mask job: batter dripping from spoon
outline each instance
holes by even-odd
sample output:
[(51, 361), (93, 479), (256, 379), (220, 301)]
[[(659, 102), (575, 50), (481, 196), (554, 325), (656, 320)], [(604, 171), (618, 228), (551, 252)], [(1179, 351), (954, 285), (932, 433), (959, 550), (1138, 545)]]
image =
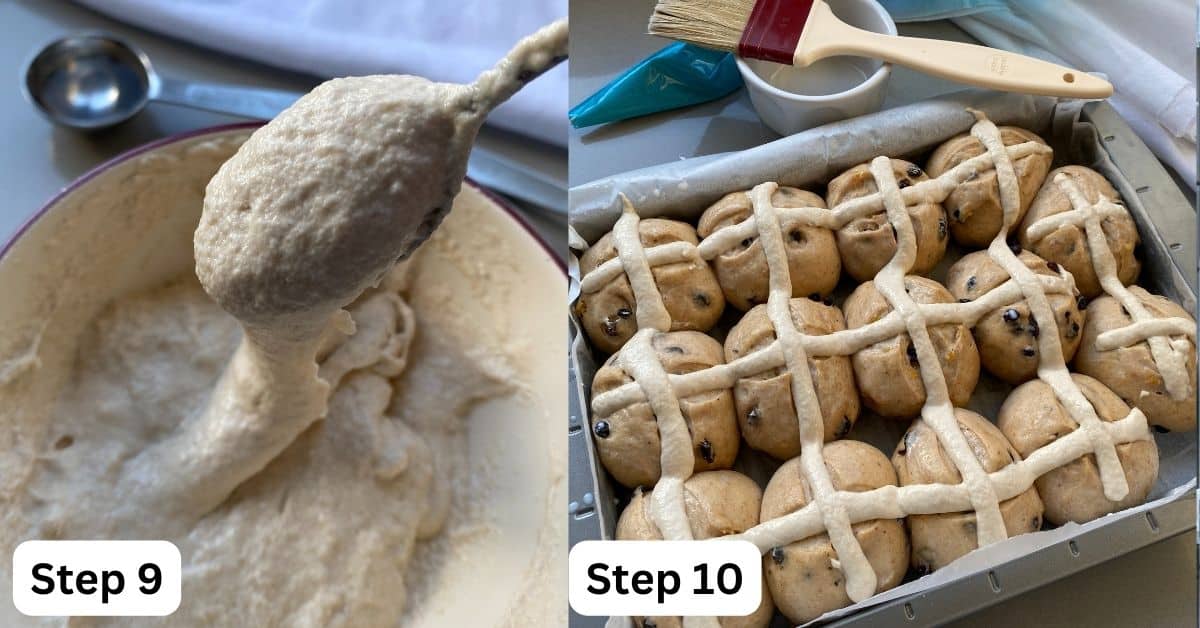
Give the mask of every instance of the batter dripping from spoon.
[[(229, 539), (264, 552), (294, 536), (311, 556), (264, 555), (259, 580), (287, 576), (274, 594), (282, 601), (295, 592), (296, 608), (276, 611), (258, 608), (241, 618), (329, 625), (352, 620), (356, 626), (396, 620), (404, 598), (395, 581), (411, 556), (414, 541), (432, 536), (443, 526), (449, 498), (430, 489), (432, 447), (401, 422), (384, 420), (406, 401), (392, 390), (413, 336), (413, 313), (391, 284), (404, 280), (394, 268), (432, 234), (449, 210), (463, 179), (471, 144), (488, 113), (526, 83), (566, 58), (567, 26), (564, 19), (521, 41), (506, 58), (470, 85), (441, 84), (410, 76), (374, 76), (337, 79), (324, 83), (252, 135), (220, 169), (206, 188), (203, 215), (194, 237), (196, 274), (206, 293), (241, 324), (241, 339), (206, 401), (165, 434), (140, 448), (135, 436), (120, 444), (130, 456), (102, 452), (81, 462), (58, 462), (31, 483), (29, 510), (41, 514), (37, 535), (46, 538), (171, 538), (182, 546), (186, 567), (199, 577), (173, 621), (214, 617), (197, 599), (237, 595), (238, 582), (204, 576), (207, 571), (260, 568), (227, 556)], [(163, 321), (176, 316), (187, 330), (229, 327), (212, 313), (186, 318), (210, 303), (178, 304), (198, 298), (184, 285), (116, 310), (115, 320), (155, 310)], [(361, 513), (325, 512), (351, 496), (371, 506), (374, 487), (362, 484), (362, 467), (412, 503), (374, 495), (380, 510), (362, 515), (382, 519), (389, 535), (362, 540), (376, 531), (354, 523)], [(428, 412), (438, 386), (420, 374), (403, 374), (417, 412)], [(63, 480), (99, 467), (112, 473), (94, 486), (68, 488)], [(325, 443), (309, 428), (328, 414), (339, 421), (326, 427), (344, 441)], [(343, 575), (334, 587), (306, 599), (303, 592), (335, 571)], [(153, 329), (137, 342), (155, 352), (162, 340)], [(281, 495), (277, 511), (253, 499), (268, 493)], [(296, 530), (297, 522), (305, 515), (322, 523), (321, 529)], [(66, 411), (96, 405), (82, 391)], [(309, 498), (300, 514), (287, 511), (302, 493)], [(452, 342), (431, 338), (428, 345), (453, 351)], [(342, 583), (348, 573), (377, 579)], [(78, 435), (73, 450), (87, 449), (85, 435)], [(346, 518), (344, 526), (324, 525), (327, 519)], [(312, 573), (314, 559), (327, 573)], [(225, 331), (218, 344), (235, 340)]]

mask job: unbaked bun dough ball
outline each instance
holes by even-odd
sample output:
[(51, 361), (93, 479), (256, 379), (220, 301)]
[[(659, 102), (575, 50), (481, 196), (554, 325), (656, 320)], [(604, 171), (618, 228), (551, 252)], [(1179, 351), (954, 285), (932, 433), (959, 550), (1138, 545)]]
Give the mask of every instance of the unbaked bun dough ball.
[[(832, 563), (838, 558), (827, 534), (820, 534), (770, 550), (763, 558), (765, 580), (775, 604), (793, 624), (805, 623), (826, 612), (850, 605), (843, 572)], [(835, 490), (862, 492), (897, 483), (897, 477), (885, 454), (867, 443), (851, 440), (831, 442), (823, 448), (825, 463)], [(899, 585), (908, 569), (908, 537), (900, 520), (878, 519), (853, 524), (852, 529), (876, 575), (877, 581), (876, 594)], [(793, 458), (780, 467), (769, 482), (763, 496), (761, 520), (765, 522), (795, 512), (811, 502), (811, 492), (802, 472), (799, 458)]]
[[(1029, 227), (1041, 219), (1074, 209), (1066, 193), (1054, 179), (1058, 173), (1065, 173), (1078, 187), (1089, 202), (1097, 202), (1102, 195), (1123, 207), (1120, 197), (1110, 183), (1098, 172), (1082, 166), (1069, 165), (1050, 172), (1028, 211), (1018, 233), (1020, 244), (1047, 260), (1058, 263), (1072, 274), (1081, 293), (1091, 299), (1103, 291), (1096, 274), (1083, 225), (1065, 225), (1042, 237), (1035, 239), (1028, 234)], [(1105, 216), (1101, 222), (1106, 241), (1116, 262), (1117, 275), (1122, 284), (1129, 285), (1137, 278), (1141, 266), (1134, 253), (1140, 241), (1136, 225), (1126, 210), (1120, 216)]]
[[(653, 486), (661, 476), (661, 444), (657, 419), (649, 403), (643, 401), (605, 415), (593, 410), (591, 427), (601, 462), (617, 481), (628, 487)], [(732, 393), (727, 387), (679, 398), (679, 403), (692, 437), (696, 471), (731, 468), (737, 454), (739, 440)], [(658, 359), (669, 374), (682, 374), (704, 369), (723, 363), (721, 345), (714, 339), (700, 332), (683, 331), (657, 333), (651, 341)], [(607, 361), (596, 374), (593, 384), (593, 401), (606, 392), (634, 381), (620, 364), (619, 352)]]
[[(906, 332), (857, 351), (852, 357), (853, 370), (864, 405), (884, 417), (909, 418), (916, 416), (927, 399), (916, 350)], [(952, 403), (957, 406), (966, 405), (978, 381), (980, 359), (972, 335), (965, 325), (956, 323), (929, 326), (929, 332), (945, 377)], [(862, 327), (881, 319), (892, 311), (891, 305), (878, 290), (872, 280), (857, 287), (844, 303), (847, 326), (852, 329)], [(956, 300), (942, 285), (931, 279), (911, 275), (904, 278), (905, 289), (917, 304), (952, 303)]]
[[(911, 565), (919, 573), (926, 573), (943, 567), (958, 558), (977, 548), (976, 514), (972, 511), (964, 512), (908, 516), (908, 522), (912, 548)], [(897, 447), (892, 458), (901, 486), (925, 484), (959, 484), (962, 480), (961, 475), (942, 447), (933, 429), (922, 419), (915, 420)], [(1020, 460), (1020, 456), (996, 426), (978, 414), (964, 409), (955, 409), (956, 418), (971, 450), (986, 472), (994, 472)], [(1000, 503), (1000, 510), (1009, 537), (1040, 530), (1044, 506), (1035, 488), (1031, 486), (1027, 491)]]
[[(723, 312), (725, 300), (710, 266), (698, 257), (688, 261), (651, 267), (655, 283), (672, 321), (671, 331), (687, 330), (706, 331), (713, 327)], [(597, 291), (582, 294), (576, 303), (575, 310), (584, 330), (595, 347), (606, 353), (616, 352), (637, 330), (637, 304), (627, 276), (622, 272)], [(684, 222), (653, 218), (639, 221), (640, 240), (645, 248), (676, 242), (699, 243), (695, 230)], [(595, 243), (580, 257), (580, 272), (583, 277), (608, 260), (618, 258), (611, 231)]]
[[(996, 172), (993, 168), (986, 168), (961, 184), (942, 202), (948, 217), (951, 236), (961, 245), (973, 248), (985, 248), (1000, 232), (1004, 218)], [(1019, 224), (1046, 177), (1052, 161), (1052, 154), (1048, 152), (1027, 155), (1012, 162), (1017, 179), (1021, 203), (1015, 223)], [(982, 143), (968, 132), (949, 140), (938, 147), (931, 156), (927, 166), (929, 175), (936, 178), (963, 162), (987, 152)], [(1006, 147), (1032, 141), (1045, 145), (1044, 140), (1032, 132), (1017, 127), (1003, 126), (999, 128), (1001, 140)]]
[[(782, 461), (800, 454), (801, 447), (798, 421), (792, 396), (791, 373), (785, 366), (771, 371), (739, 379), (733, 389), (739, 428), (748, 445)], [(850, 359), (845, 356), (809, 357), (806, 364), (813, 380), (824, 424), (824, 440), (846, 437), (858, 417), (860, 406)], [(775, 330), (768, 316), (766, 304), (752, 308), (730, 331), (725, 340), (725, 361), (732, 361), (765, 348), (777, 339)], [(803, 298), (790, 300), (791, 319), (800, 333), (808, 335), (825, 335), (844, 330), (847, 325), (838, 307)]]
[[(833, 232), (829, 229), (808, 225), (802, 221), (784, 219), (781, 225), (793, 296), (828, 295), (839, 282), (841, 264)], [(751, 236), (710, 261), (728, 304), (743, 311), (767, 301), (769, 271), (762, 245), (757, 236)], [(708, 208), (700, 218), (697, 230), (701, 238), (707, 238), (721, 228), (738, 224), (754, 215), (749, 192), (736, 192), (727, 195)], [(810, 207), (825, 208), (825, 202), (816, 194), (795, 188), (780, 186), (772, 196), (772, 204), (778, 208)]]
[[(694, 539), (701, 540), (741, 533), (758, 524), (763, 492), (754, 481), (739, 472), (721, 470), (698, 473), (684, 482), (685, 509)], [(663, 536), (650, 516), (650, 493), (637, 490), (619, 518), (616, 529), (616, 540), (662, 540)], [(767, 587), (763, 586), (761, 605), (751, 614), (743, 617), (719, 617), (721, 628), (764, 628), (770, 623), (774, 609)], [(682, 628), (680, 617), (634, 617), (634, 625), (661, 628)]]
[[(896, 235), (883, 209), (877, 213), (851, 221), (837, 232), (837, 242), (844, 271), (859, 282), (871, 280), (896, 253)], [(908, 207), (916, 238), (917, 252), (912, 274), (925, 274), (934, 268), (944, 255), (948, 239), (948, 226), (942, 204), (922, 203)], [(877, 185), (871, 173), (869, 164), (859, 164), (829, 182), (827, 196), (830, 207), (834, 208), (846, 201), (876, 193)], [(898, 184), (902, 189), (929, 178), (917, 165), (899, 159), (892, 159), (891, 163)]]
[[(1159, 461), (1157, 448), (1153, 438), (1115, 445), (1129, 488), (1127, 496), (1117, 503), (1106, 499), (1094, 455), (1090, 453), (1039, 477), (1035, 485), (1045, 507), (1045, 519), (1058, 526), (1069, 521), (1085, 523), (1101, 516), (1143, 503), (1153, 487), (1157, 477)], [(1024, 457), (1077, 429), (1079, 425), (1062, 406), (1050, 385), (1040, 380), (1033, 380), (1014, 389), (1000, 409), (997, 425), (1013, 446)], [(1116, 421), (1126, 417), (1130, 409), (1119, 397), (1098, 381), (1085, 375), (1073, 374), (1072, 378), (1102, 421)]]
[[(1127, 326), (1133, 321), (1116, 298), (1106, 295), (1091, 302), (1087, 308), (1087, 323), (1084, 327), (1081, 346), (1074, 363), (1075, 370), (1095, 378), (1116, 393), (1126, 404), (1139, 408), (1151, 424), (1173, 431), (1196, 429), (1196, 350), (1194, 342), (1184, 336), (1172, 337), (1170, 341), (1187, 347), (1184, 365), (1188, 374), (1188, 394), (1181, 398), (1173, 398), (1166, 389), (1164, 381), (1146, 341), (1108, 351), (1099, 351), (1096, 347), (1096, 340), (1103, 332)], [(1150, 294), (1138, 286), (1130, 286), (1130, 290), (1149, 312), (1160, 318), (1182, 317), (1193, 319), (1182, 307), (1164, 297)]]
[[(1011, 384), (1018, 384), (1035, 377), (1041, 358), (1038, 341), (1043, 331), (1031, 314), (1027, 301), (1023, 299), (988, 312), (976, 324), (973, 333), (983, 367), (993, 375)], [(1008, 273), (990, 257), (987, 251), (978, 251), (964, 256), (948, 270), (947, 287), (959, 302), (976, 300), (1010, 279)], [(1084, 315), (1078, 308), (1078, 292), (1071, 294), (1047, 294), (1065, 359), (1068, 363), (1077, 351), (1082, 335)], [(1022, 251), (1017, 258), (1038, 275), (1057, 276), (1058, 264), (1049, 263), (1028, 251)]]

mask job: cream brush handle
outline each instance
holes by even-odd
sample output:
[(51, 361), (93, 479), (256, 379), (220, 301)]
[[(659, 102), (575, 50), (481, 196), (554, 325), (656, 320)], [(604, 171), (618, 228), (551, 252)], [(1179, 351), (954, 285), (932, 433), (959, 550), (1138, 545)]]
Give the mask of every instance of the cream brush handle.
[(1011, 92), (1090, 99), (1108, 97), (1114, 92), (1111, 83), (1098, 77), (1034, 58), (988, 47), (951, 41), (885, 35), (856, 28), (838, 19), (824, 2), (817, 1), (814, 5), (798, 44), (794, 59), (795, 66), (804, 67), (821, 58), (840, 55), (862, 56), (879, 59), (957, 82)]

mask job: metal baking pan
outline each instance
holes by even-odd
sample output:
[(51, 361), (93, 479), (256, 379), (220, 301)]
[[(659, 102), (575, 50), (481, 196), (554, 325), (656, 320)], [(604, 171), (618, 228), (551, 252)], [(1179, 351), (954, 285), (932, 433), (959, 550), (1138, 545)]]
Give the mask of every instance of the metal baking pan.
[[(831, 626), (932, 626), (960, 617), (1132, 551), (1193, 529), (1196, 522), (1195, 494), (1189, 491), (1179, 498), (1135, 516), (1120, 518), (990, 569), (958, 578), (940, 587), (873, 606), (827, 624)], [(1085, 105), (1069, 135), (1072, 139), (1066, 162), (1093, 166), (1109, 178), (1127, 202), (1143, 240), (1143, 268), (1139, 284), (1156, 293), (1166, 295), (1194, 313), (1196, 304), (1196, 220), (1194, 211), (1170, 175), (1112, 107), (1102, 102)], [(572, 316), (569, 323), (569, 544), (585, 540), (612, 538), (619, 509), (612, 484), (597, 459), (590, 435), (587, 402), (595, 363), (580, 328)], [(580, 616), (571, 611), (571, 626), (603, 626), (607, 618)]]

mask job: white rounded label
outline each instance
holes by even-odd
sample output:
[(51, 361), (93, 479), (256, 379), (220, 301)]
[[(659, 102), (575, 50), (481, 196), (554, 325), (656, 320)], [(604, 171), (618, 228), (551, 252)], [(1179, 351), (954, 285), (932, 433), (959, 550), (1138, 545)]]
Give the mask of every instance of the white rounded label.
[(715, 539), (702, 541), (584, 541), (573, 547), (569, 556), (569, 603), (578, 614), (590, 616), (745, 616), (757, 610), (762, 598), (762, 558), (757, 548), (748, 541)]
[(174, 612), (181, 602), (181, 554), (173, 543), (166, 541), (25, 541), (13, 553), (13, 601), (18, 611), (31, 616), (164, 616)]

